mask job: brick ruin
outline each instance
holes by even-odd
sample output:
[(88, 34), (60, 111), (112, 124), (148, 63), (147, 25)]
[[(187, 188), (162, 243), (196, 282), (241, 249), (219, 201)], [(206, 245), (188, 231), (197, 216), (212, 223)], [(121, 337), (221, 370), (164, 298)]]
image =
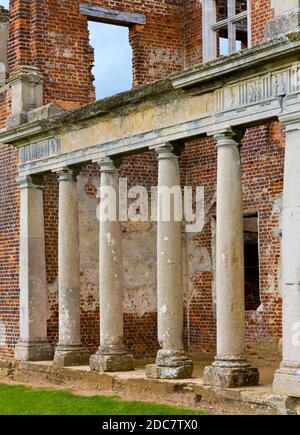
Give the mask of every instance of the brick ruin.
[[(61, 110), (70, 111), (95, 101), (92, 67), (94, 60), (93, 50), (89, 43), (88, 19), (98, 20), (80, 12), (80, 3), (113, 11), (140, 14), (146, 17), (146, 24), (129, 23), (129, 39), (133, 54), (133, 90), (146, 85), (200, 65), (203, 61), (203, 2), (196, 0), (100, 0), (96, 1), (60, 0), (10, 0), (9, 12), (0, 7), (0, 63), (6, 66), (0, 89), (0, 128), (9, 131), (30, 122), (30, 110), (55, 103), (55, 116)], [(248, 346), (280, 352), (282, 332), (281, 255), (281, 222), (285, 141), (284, 126), (274, 116), (247, 126), (241, 149), (244, 226), (246, 342)], [(181, 184), (205, 187), (205, 226), (201, 233), (183, 236), (184, 270), (183, 279), (184, 301), (184, 346), (190, 352), (205, 351), (214, 352), (216, 347), (216, 212), (217, 155), (215, 139), (201, 134), (181, 139), (176, 144), (176, 153), (179, 157)], [(137, 357), (154, 356), (159, 348), (157, 337), (156, 262), (156, 224), (150, 223), (122, 223), (124, 283), (124, 339), (126, 347)], [(19, 156), (15, 145), (3, 143), (0, 148), (0, 259), (0, 360), (12, 359), (19, 334), (19, 217), (20, 197), (17, 183)], [(90, 161), (81, 165), (77, 183), (79, 218), (81, 300), (80, 312), (82, 344), (92, 353), (96, 351), (99, 341), (98, 226), (95, 212), (97, 205), (97, 190), (100, 182), (98, 165)], [(51, 171), (42, 174), (44, 204), (45, 246), (48, 295), (47, 331), (50, 343), (54, 346), (58, 343), (58, 177)], [(283, 12), (274, 0), (251, 0), (248, 4), (248, 40), (252, 50), (269, 42), (272, 27), (267, 25)], [(140, 184), (148, 189), (157, 183), (157, 164), (155, 150), (143, 150), (143, 153), (123, 155), (120, 171), (122, 177), (127, 177), (131, 185)], [(35, 86), (42, 82), (40, 93), (36, 96), (42, 103), (22, 101), (21, 112), (15, 109), (16, 92), (14, 87), (20, 74), (35, 74)], [(218, 2), (218, 14), (226, 18), (227, 1)], [(247, 10), (247, 1), (236, 2), (237, 14)], [(222, 36), (228, 35), (229, 30), (223, 30)]]

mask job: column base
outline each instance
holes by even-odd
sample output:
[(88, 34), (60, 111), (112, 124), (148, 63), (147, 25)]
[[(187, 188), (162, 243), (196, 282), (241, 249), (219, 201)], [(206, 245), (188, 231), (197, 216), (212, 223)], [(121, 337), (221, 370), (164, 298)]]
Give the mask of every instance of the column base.
[(17, 344), (15, 348), (15, 352), (14, 356), (16, 360), (25, 361), (48, 361), (53, 359), (53, 349), (49, 342), (45, 340), (46, 341), (32, 341), (20, 340)]
[(146, 367), (146, 375), (148, 378), (161, 379), (183, 379), (192, 377), (193, 367), (193, 361), (187, 358), (184, 351), (176, 351), (160, 350), (157, 355), (156, 364), (148, 365)]
[(217, 359), (212, 365), (205, 368), (204, 373), (204, 385), (217, 387), (224, 388), (234, 388), (246, 386), (254, 386), (258, 385), (259, 381), (259, 373), (258, 369), (249, 365), (245, 359), (229, 359)]
[(58, 367), (64, 367), (81, 366), (89, 364), (89, 360), (90, 354), (88, 350), (79, 345), (79, 346), (58, 345), (56, 348), (54, 358), (54, 365)]
[(273, 393), (275, 394), (288, 396), (300, 398), (300, 363), (296, 364), (292, 362), (283, 362), (278, 370), (275, 372), (273, 384)]
[(102, 372), (108, 372), (129, 371), (134, 370), (134, 359), (132, 355), (128, 353), (123, 349), (116, 349), (115, 347), (111, 347), (100, 347), (97, 353), (90, 357), (90, 366), (91, 370)]

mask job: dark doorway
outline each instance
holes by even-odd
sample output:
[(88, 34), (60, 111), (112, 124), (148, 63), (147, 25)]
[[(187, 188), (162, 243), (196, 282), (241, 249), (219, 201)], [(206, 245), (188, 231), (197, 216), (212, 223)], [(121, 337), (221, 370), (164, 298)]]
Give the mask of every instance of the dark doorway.
[(245, 310), (257, 310), (261, 303), (260, 297), (259, 268), (259, 248), (258, 225), (258, 214), (247, 216), (244, 217), (244, 245), (245, 267)]

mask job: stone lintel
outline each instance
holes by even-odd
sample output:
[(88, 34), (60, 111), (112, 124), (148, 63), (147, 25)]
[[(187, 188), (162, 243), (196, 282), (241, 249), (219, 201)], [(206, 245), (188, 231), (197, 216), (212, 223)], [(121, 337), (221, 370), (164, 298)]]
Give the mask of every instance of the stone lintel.
[(127, 25), (146, 25), (146, 16), (143, 14), (124, 11), (113, 9), (104, 8), (99, 6), (91, 5), (84, 3), (79, 4), (80, 13), (86, 15), (90, 21), (96, 21), (110, 24)]

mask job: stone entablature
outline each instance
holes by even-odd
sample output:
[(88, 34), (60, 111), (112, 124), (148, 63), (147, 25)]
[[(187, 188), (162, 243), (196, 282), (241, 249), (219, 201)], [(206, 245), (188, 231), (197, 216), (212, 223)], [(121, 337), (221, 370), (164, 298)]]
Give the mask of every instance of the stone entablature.
[(164, 143), (208, 133), (220, 128), (252, 125), (265, 120), (278, 118), (284, 108), (288, 111), (296, 111), (300, 104), (300, 66), (299, 59), (300, 41), (291, 41), (282, 39), (276, 43), (266, 44), (245, 52), (211, 62), (205, 66), (201, 65), (161, 81), (67, 112), (45, 119), (39, 119), (11, 130), (1, 130), (0, 135), (1, 142), (11, 143), (20, 147), (20, 173), (29, 174), (54, 170), (64, 165), (77, 164), (96, 160), (106, 155), (119, 155), (157, 146)]
[[(282, 261), (284, 273), (282, 281), (284, 340), (284, 359), (275, 379), (274, 389), (276, 393), (300, 397), (299, 384), (300, 353), (293, 343), (293, 328), (299, 324), (299, 213), (298, 171), (300, 94), (299, 83), (299, 41), (284, 39), (180, 73), (159, 82), (67, 113), (47, 116), (51, 109), (43, 106), (42, 77), (38, 71), (20, 71), (11, 83), (13, 116), (7, 125), (9, 130), (0, 132), (0, 139), (20, 148), (19, 184), (20, 192), (20, 337), (15, 354), (16, 360), (52, 359), (52, 350), (47, 339), (47, 295), (45, 257), (46, 252), (43, 191), (35, 174), (42, 172), (57, 172), (59, 186), (58, 231), (59, 342), (55, 354), (55, 365), (82, 364), (88, 357), (81, 343), (80, 322), (80, 279), (78, 210), (79, 206), (76, 178), (80, 165), (89, 162), (98, 162), (101, 173), (101, 187), (113, 187), (118, 191), (118, 175), (114, 157), (148, 148), (156, 149), (158, 157), (158, 186), (181, 186), (179, 166), (171, 142), (203, 134), (214, 136), (217, 146), (216, 276), (217, 334), (218, 353), (215, 362), (205, 371), (205, 383), (219, 387), (232, 387), (258, 384), (258, 371), (245, 360), (245, 324), (243, 240), (243, 192), (240, 149), (243, 129), (271, 119), (279, 119), (286, 127), (286, 159), (282, 230), (283, 238)], [(146, 369), (149, 377), (175, 378), (191, 376), (192, 364), (183, 351), (183, 301), (182, 238), (181, 223), (176, 221), (161, 222), (157, 221), (157, 257), (158, 340), (162, 349), (157, 353), (156, 365)], [(90, 361), (90, 368), (100, 371), (133, 369), (133, 361), (123, 344), (122, 238), (120, 221), (99, 225), (100, 348)], [(192, 153), (187, 143), (187, 153)]]
[(243, 81), (239, 81), (236, 83), (215, 91), (216, 103), (215, 109), (217, 113), (229, 109), (240, 108), (260, 102), (266, 102), (272, 99), (285, 96), (294, 92), (298, 92), (300, 89), (300, 62), (287, 68), (265, 74), (260, 77), (256, 77)]
[(39, 142), (30, 144), (19, 148), (19, 159), (20, 165), (30, 162), (32, 162), (43, 159), (58, 155), (60, 150), (60, 140), (57, 138), (52, 138)]

